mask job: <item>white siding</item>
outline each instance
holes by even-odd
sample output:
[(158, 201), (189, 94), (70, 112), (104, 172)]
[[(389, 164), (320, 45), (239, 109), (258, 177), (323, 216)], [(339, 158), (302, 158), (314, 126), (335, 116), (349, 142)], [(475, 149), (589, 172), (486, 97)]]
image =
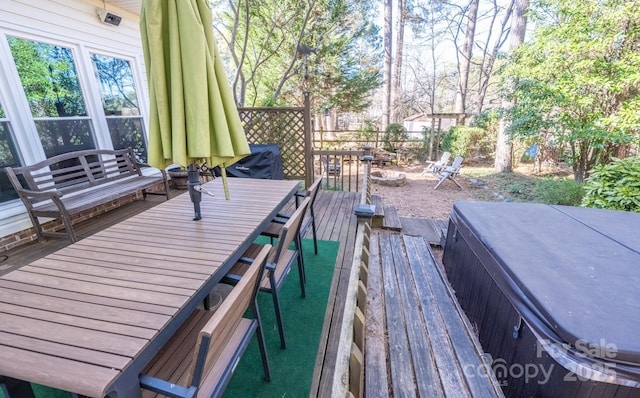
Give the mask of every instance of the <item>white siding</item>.
[[(130, 60), (136, 82), (139, 101), (143, 117), (147, 120), (148, 110), (148, 98), (144, 66), (144, 61), (137, 15), (114, 6), (107, 3), (105, 8), (123, 18), (119, 26), (108, 25), (101, 22), (96, 13), (96, 8), (104, 8), (103, 1), (83, 0), (0, 0), (0, 56), (4, 59), (0, 65), (0, 82), (0, 94), (16, 135), (22, 136), (17, 140), (22, 144), (22, 152), (27, 163), (37, 160), (43, 155), (40, 149), (24, 149), (37, 135), (34, 124), (25, 115), (25, 101), (14, 100), (23, 97), (20, 84), (13, 70), (5, 39), (7, 35), (51, 43), (68, 47), (74, 51), (78, 72), (89, 112), (95, 115), (102, 111), (97, 84), (94, 79), (89, 54), (95, 52)], [(0, 204), (0, 237), (8, 235), (30, 227), (30, 223), (23, 207), (18, 201)], [(106, 123), (98, 121), (98, 131), (96, 132), (99, 148), (107, 145)]]

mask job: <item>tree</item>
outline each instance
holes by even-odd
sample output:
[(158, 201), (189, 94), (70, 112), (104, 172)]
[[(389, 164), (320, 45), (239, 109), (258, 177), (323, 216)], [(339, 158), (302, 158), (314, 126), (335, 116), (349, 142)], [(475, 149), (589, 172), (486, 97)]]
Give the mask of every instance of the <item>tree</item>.
[(384, 3), (384, 81), (384, 94), (382, 124), (384, 128), (390, 123), (391, 117), (391, 110), (392, 64), (392, 22), (393, 18), (392, 5), (392, 0), (385, 0)]
[(567, 152), (577, 182), (581, 182), (595, 165), (608, 163), (621, 147), (638, 140), (640, 129), (640, 28), (639, 1), (588, 0), (578, 3), (568, 0), (549, 0), (534, 9), (538, 27), (532, 41), (521, 46), (505, 71), (505, 79), (514, 83), (514, 89), (509, 98), (516, 101), (508, 111), (509, 133), (512, 137), (547, 138), (550, 144), (561, 148)]
[(424, 113), (451, 112), (455, 93), (455, 75), (450, 68), (449, 61), (442, 52), (443, 43), (446, 43), (450, 17), (448, 14), (451, 8), (440, 2), (430, 2), (426, 4), (414, 4), (407, 16), (408, 25), (411, 29), (412, 39), (409, 47), (414, 51), (407, 51), (403, 65), (403, 73), (407, 76), (403, 96), (403, 102), (404, 112), (410, 114), (418, 112)]
[[(479, 62), (479, 68), (477, 80), (477, 95), (476, 93), (474, 112), (479, 114), (483, 112), (485, 99), (488, 91), (491, 79), (493, 76), (493, 68), (499, 52), (508, 36), (508, 31), (507, 26), (510, 20), (515, 0), (511, 0), (504, 10), (500, 7), (497, 0), (493, 0), (493, 6), (488, 36), (482, 47), (483, 50)], [(494, 26), (502, 11), (503, 15), (499, 31), (494, 34)]]
[(479, 0), (471, 0), (467, 13), (467, 20), (464, 45), (462, 51), (462, 60), (460, 60), (460, 52), (457, 52), (458, 57), (459, 81), (456, 99), (455, 108), (455, 113), (465, 113), (466, 109), (466, 103), (468, 84), (469, 75), (471, 64), (473, 45), (475, 37), (475, 29), (479, 5)]
[(229, 47), (221, 49), (234, 77), (233, 88), (238, 104), (251, 106), (302, 105), (302, 90), (309, 91), (313, 96), (316, 109), (357, 110), (367, 106), (371, 91), (380, 85), (378, 55), (373, 53), (379, 50), (379, 40), (376, 27), (371, 23), (374, 2), (367, 0), (357, 3), (344, 0), (292, 0), (285, 4), (280, 0), (256, 0), (249, 3), (245, 0), (230, 0), (229, 4), (221, 2), (214, 3), (220, 20), (214, 24)]
[[(524, 41), (526, 31), (527, 17), (527, 13), (529, 6), (529, 0), (515, 0), (514, 7), (514, 11), (512, 15), (509, 48), (511, 53), (521, 46)], [(503, 118), (500, 123), (496, 146), (496, 154), (494, 167), (497, 172), (512, 172), (513, 159), (513, 148), (508, 134), (506, 120)], [(517, 95), (508, 98), (504, 98), (502, 102), (502, 108), (507, 110), (511, 108)], [(510, 85), (508, 79), (506, 85)]]
[(400, 112), (402, 97), (402, 88), (401, 86), (402, 78), (404, 41), (405, 21), (406, 13), (407, 13), (405, 0), (397, 0), (398, 20), (396, 34), (396, 49), (393, 73), (393, 80), (391, 92), (392, 96), (390, 118), (390, 123), (396, 123), (400, 122)]

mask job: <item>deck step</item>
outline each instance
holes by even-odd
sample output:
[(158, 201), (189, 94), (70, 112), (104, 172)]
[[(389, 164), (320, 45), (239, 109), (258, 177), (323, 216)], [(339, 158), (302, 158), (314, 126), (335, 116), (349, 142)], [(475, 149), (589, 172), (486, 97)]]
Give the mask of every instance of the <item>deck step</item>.
[[(439, 245), (444, 248), (446, 242), (448, 230), (448, 220), (444, 220), (432, 219), (433, 220), (435, 229), (440, 232), (440, 238)], [(430, 242), (431, 245), (438, 245), (438, 243), (432, 243)]]
[(433, 246), (440, 246), (444, 247), (444, 243), (446, 239), (448, 225), (448, 221), (443, 219), (408, 217), (400, 217), (400, 221), (402, 225), (402, 231), (405, 235), (414, 236), (419, 236), (423, 237)]
[(398, 218), (397, 207), (390, 205), (384, 205), (383, 207), (384, 213), (384, 217), (382, 227), (384, 229), (396, 231), (402, 231), (402, 226), (399, 216)]
[(382, 198), (378, 195), (371, 195), (371, 203), (375, 208), (375, 212), (372, 221), (372, 226), (377, 228), (381, 228), (383, 224), (384, 212), (384, 207), (382, 202)]

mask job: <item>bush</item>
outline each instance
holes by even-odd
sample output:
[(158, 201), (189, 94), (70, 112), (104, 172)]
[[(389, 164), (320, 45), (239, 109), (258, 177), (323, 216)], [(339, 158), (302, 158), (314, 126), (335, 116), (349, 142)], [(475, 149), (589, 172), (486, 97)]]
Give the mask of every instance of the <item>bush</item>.
[(396, 123), (392, 123), (387, 126), (385, 130), (384, 143), (384, 150), (391, 152), (396, 152), (398, 148), (400, 148), (403, 142), (407, 140), (408, 136), (408, 133), (406, 129), (403, 125)]
[(457, 156), (461, 156), (467, 159), (480, 159), (490, 157), (495, 147), (495, 138), (485, 130), (478, 127), (456, 126), (445, 133), (442, 139), (442, 144), (443, 150), (448, 151)]
[(533, 199), (532, 194), (533, 188), (533, 184), (523, 181), (514, 181), (506, 184), (502, 189), (513, 197), (520, 200), (529, 201)]
[(581, 206), (597, 208), (640, 212), (640, 157), (631, 157), (623, 159), (615, 159), (610, 164), (596, 166), (592, 171), (590, 177), (585, 180), (584, 188), (585, 194)]
[(583, 186), (570, 179), (556, 179), (548, 178), (536, 181), (536, 185), (533, 194), (536, 200), (548, 204), (559, 205), (580, 206), (584, 193)]

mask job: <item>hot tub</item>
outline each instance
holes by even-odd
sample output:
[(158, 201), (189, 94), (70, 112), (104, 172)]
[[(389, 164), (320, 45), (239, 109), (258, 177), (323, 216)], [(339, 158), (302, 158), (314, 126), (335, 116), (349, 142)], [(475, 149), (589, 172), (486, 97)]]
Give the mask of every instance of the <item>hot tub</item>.
[(446, 272), (461, 305), (476, 328), (484, 351), (492, 355), (494, 372), (507, 397), (640, 397), (640, 214), (605, 210), (534, 204), (481, 202), (457, 202), (451, 214), (443, 259)]

